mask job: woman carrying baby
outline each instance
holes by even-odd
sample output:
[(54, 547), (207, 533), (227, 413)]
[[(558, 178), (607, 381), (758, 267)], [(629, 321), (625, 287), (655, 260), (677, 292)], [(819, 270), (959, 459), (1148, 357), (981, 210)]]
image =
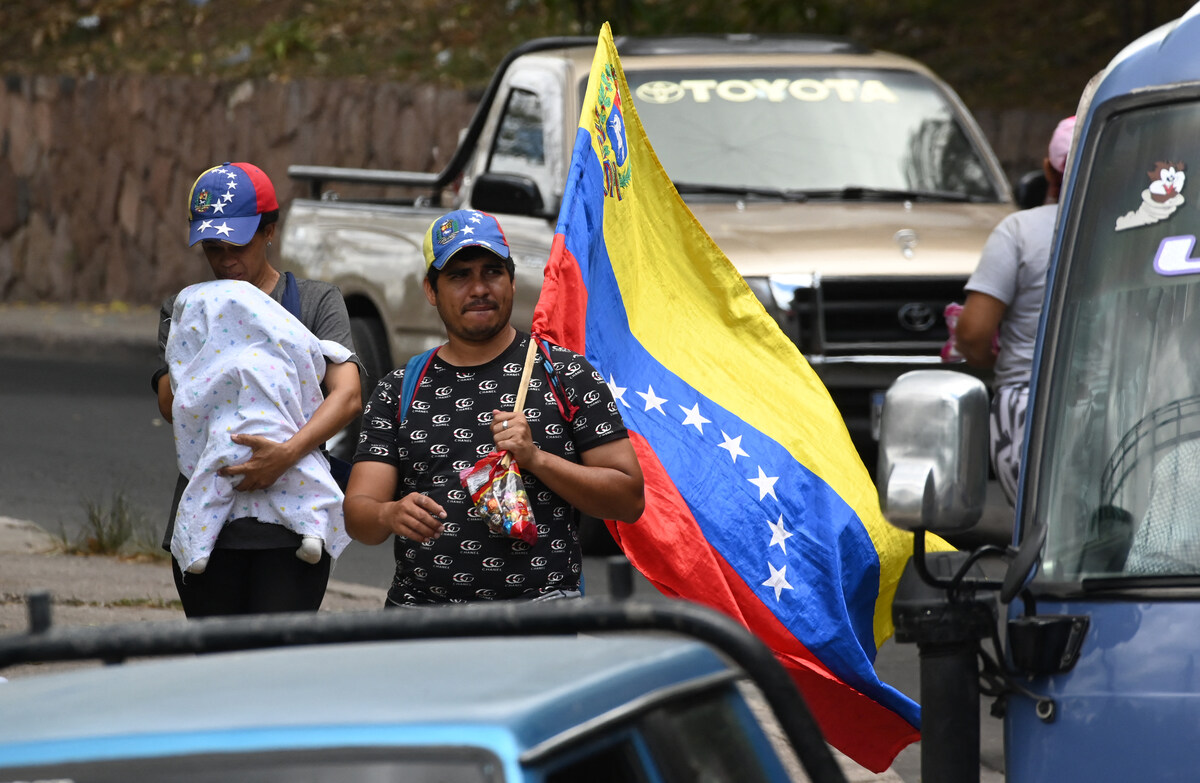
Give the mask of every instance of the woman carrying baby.
[(200, 174), (189, 194), (189, 246), (199, 243), (217, 281), (239, 281), (239, 285), (195, 285), (163, 302), (158, 339), (164, 363), (152, 380), (162, 415), (174, 425), (180, 471), (163, 547), (172, 552), (175, 581), (187, 617), (290, 611), (317, 611), (323, 599), (333, 559), (344, 547), (340, 492), (331, 482), (321, 446), (356, 417), (361, 411), (360, 369), (353, 351), (348, 314), (339, 290), (330, 284), (280, 274), (267, 258), (277, 229), (278, 204), (272, 182), (259, 168), (247, 163), (224, 163)]

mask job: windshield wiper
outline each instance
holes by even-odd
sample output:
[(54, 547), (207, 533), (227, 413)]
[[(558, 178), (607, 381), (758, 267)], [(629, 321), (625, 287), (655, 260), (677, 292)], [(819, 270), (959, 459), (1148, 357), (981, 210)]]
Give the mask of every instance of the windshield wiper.
[(958, 202), (982, 201), (982, 198), (958, 192), (948, 191), (932, 191), (908, 189), (895, 189), (850, 185), (841, 188), (803, 191), (810, 199), (875, 200), (892, 200)]
[(675, 182), (675, 188), (681, 195), (700, 194), (725, 195), (740, 197), (752, 196), (791, 202), (803, 202), (808, 200), (808, 194), (803, 191), (787, 189), (747, 186), (736, 186)]
[(1200, 574), (1123, 574), (1121, 575), (1085, 577), (1080, 580), (1080, 587), (1083, 592), (1116, 592), (1128, 590), (1161, 589), (1194, 589), (1200, 586)]
[(908, 189), (893, 189), (851, 185), (840, 188), (803, 190), (799, 189), (750, 186), (739, 186), (676, 182), (676, 190), (682, 195), (700, 194), (723, 195), (739, 197), (755, 197), (793, 202), (803, 202), (813, 199), (903, 201), (970, 202), (986, 201), (981, 197), (950, 191), (932, 191)]

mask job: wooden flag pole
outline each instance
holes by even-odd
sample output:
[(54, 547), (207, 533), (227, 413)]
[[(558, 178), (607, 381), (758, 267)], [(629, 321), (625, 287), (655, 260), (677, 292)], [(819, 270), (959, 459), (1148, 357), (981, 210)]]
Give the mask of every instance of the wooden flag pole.
[(532, 373), (536, 358), (537, 344), (532, 335), (530, 335), (529, 345), (526, 356), (522, 375), (515, 403), (513, 408), (514, 412), (522, 412), (529, 383)]

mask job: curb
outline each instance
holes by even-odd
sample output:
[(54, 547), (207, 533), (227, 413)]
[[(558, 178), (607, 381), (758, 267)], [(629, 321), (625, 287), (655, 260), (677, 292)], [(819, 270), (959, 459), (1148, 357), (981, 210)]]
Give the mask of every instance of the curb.
[(158, 356), (157, 337), (158, 309), (147, 305), (130, 306), (123, 303), (70, 305), (47, 303), (0, 303), (0, 327), (5, 355), (42, 356), (47, 354), (77, 358), (81, 354), (93, 354), (97, 358), (124, 357), (137, 360), (153, 360)]
[[(52, 592), (53, 623), (60, 626), (95, 625), (183, 618), (168, 560), (139, 560), (101, 555), (68, 555), (57, 550), (53, 536), (36, 523), (0, 516), (0, 634), (25, 632), (27, 625), (26, 597), (32, 592), (47, 590)], [(382, 609), (386, 590), (330, 579), (321, 611), (354, 611)]]

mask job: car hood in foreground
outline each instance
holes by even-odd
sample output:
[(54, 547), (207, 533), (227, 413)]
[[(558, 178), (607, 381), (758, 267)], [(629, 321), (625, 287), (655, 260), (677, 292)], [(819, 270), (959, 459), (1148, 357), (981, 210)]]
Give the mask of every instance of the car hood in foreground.
[(436, 640), (328, 645), (206, 655), (28, 677), (0, 684), (0, 716), (13, 719), (0, 721), (0, 767), (232, 750), (267, 751), (296, 746), (341, 745), (357, 734), (353, 743), (379, 742), (383, 730), (393, 745), (468, 744), (474, 735), (480, 746), (503, 742), (525, 749), (647, 696), (648, 692), (729, 671), (713, 651), (698, 642), (667, 637), (567, 635), (504, 639)]

